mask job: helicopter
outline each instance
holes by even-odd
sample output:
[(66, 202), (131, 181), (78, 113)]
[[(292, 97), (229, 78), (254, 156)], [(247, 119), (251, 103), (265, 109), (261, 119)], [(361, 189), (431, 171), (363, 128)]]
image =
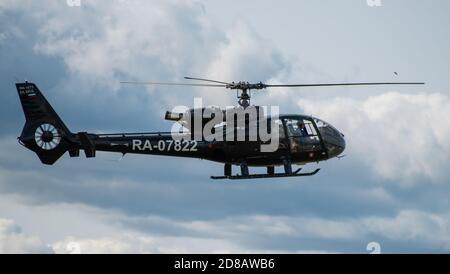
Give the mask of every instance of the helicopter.
[[(27, 81), (16, 84), (26, 121), (18, 142), (28, 149), (36, 153), (43, 164), (52, 165), (68, 151), (70, 157), (80, 157), (80, 151), (84, 151), (86, 158), (95, 158), (97, 151), (127, 154), (140, 154), (185, 157), (210, 160), (224, 165), (223, 175), (209, 177), (214, 180), (225, 179), (236, 180), (312, 176), (320, 172), (319, 168), (311, 172), (301, 172), (303, 168), (293, 169), (293, 165), (303, 165), (342, 157), (346, 146), (344, 134), (330, 124), (318, 118), (301, 114), (282, 114), (274, 116), (265, 115), (261, 108), (250, 104), (251, 92), (267, 89), (286, 88), (391, 85), (424, 85), (420, 82), (336, 83), (308, 84), (272, 84), (241, 82), (225, 82), (201, 78), (185, 77), (186, 80), (203, 81), (201, 83), (133, 82), (120, 82), (124, 84), (181, 86), (195, 86), (233, 90), (237, 93), (238, 105), (232, 109), (223, 110), (211, 107), (189, 109), (182, 113), (166, 112), (165, 119), (180, 124), (183, 130), (176, 132), (156, 132), (100, 134), (84, 132), (73, 133), (67, 127), (35, 84)], [(261, 129), (266, 124), (265, 131), (276, 138), (276, 145), (270, 150), (264, 149), (272, 140), (262, 138)], [(249, 167), (266, 167), (266, 173), (250, 174)], [(211, 134), (207, 136), (197, 133), (196, 126), (202, 130), (209, 125)], [(240, 174), (232, 174), (232, 166), (240, 167)], [(277, 166), (284, 168), (282, 172), (274, 171)], [(257, 116), (246, 115), (252, 110)], [(244, 113), (241, 117), (235, 113)], [(257, 134), (249, 134), (255, 130)]]

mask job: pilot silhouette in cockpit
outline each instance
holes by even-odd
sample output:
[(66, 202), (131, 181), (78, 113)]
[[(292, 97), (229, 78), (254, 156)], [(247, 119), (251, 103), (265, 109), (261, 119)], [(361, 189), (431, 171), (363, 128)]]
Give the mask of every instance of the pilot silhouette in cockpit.
[(302, 137), (307, 137), (309, 135), (306, 129), (305, 124), (301, 121), (300, 120), (297, 124), (298, 128), (297, 129), (297, 134), (301, 136)]

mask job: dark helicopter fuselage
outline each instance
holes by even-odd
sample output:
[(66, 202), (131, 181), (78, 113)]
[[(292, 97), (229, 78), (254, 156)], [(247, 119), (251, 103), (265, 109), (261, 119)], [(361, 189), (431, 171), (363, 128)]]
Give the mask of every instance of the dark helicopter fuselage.
[[(23, 145), (37, 154), (43, 164), (52, 165), (63, 155), (68, 152), (71, 157), (78, 157), (81, 150), (85, 152), (86, 157), (90, 158), (95, 157), (97, 151), (116, 152), (124, 154), (141, 154), (196, 158), (209, 160), (224, 163), (224, 176), (211, 178), (218, 179), (241, 179), (304, 176), (310, 176), (318, 172), (298, 174), (299, 170), (292, 171), (292, 164), (305, 164), (311, 162), (318, 162), (339, 156), (345, 149), (344, 135), (330, 125), (318, 119), (309, 116), (299, 115), (282, 115), (275, 118), (264, 118), (271, 126), (270, 131), (277, 129), (277, 137), (276, 148), (269, 152), (262, 150), (262, 145), (269, 143), (260, 138), (250, 141), (250, 137), (243, 140), (234, 139), (210, 140), (206, 138), (192, 139), (192, 133), (164, 133), (160, 132), (144, 133), (97, 134), (84, 132), (72, 133), (66, 126), (39, 90), (35, 84), (29, 82), (16, 84), (26, 119), (26, 123), (18, 140)], [(267, 166), (267, 174), (259, 174), (249, 175), (248, 166)], [(240, 165), (242, 175), (231, 176), (231, 165)], [(274, 173), (274, 166), (284, 165), (285, 173)], [(237, 131), (240, 127), (233, 127), (229, 127)]]
[[(279, 132), (279, 142), (278, 149), (272, 152), (261, 152), (261, 145), (265, 143), (259, 140), (255, 141), (220, 141), (190, 140), (190, 133), (179, 134), (167, 132), (143, 133), (129, 134), (125, 133), (115, 134), (87, 134), (97, 151), (119, 152), (125, 154), (143, 154), (198, 158), (223, 163), (238, 165), (244, 161), (250, 166), (275, 166), (282, 165), (284, 159), (289, 158), (293, 164), (303, 164), (311, 162), (318, 162), (339, 156), (345, 149), (344, 135), (333, 127), (317, 119), (301, 115), (282, 115), (278, 118), (281, 122)], [(301, 120), (309, 127), (306, 135), (298, 135), (291, 127)], [(80, 144), (79, 137), (75, 133), (74, 137)], [(319, 128), (318, 123), (322, 123)]]

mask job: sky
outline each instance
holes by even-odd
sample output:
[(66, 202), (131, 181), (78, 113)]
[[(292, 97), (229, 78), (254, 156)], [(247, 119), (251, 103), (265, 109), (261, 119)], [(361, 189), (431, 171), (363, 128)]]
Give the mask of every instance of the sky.
[[(368, 253), (367, 244), (377, 242), (384, 253), (448, 253), (450, 249), (450, 119), (450, 51), (448, 1), (382, 0), (380, 6), (370, 6), (366, 0), (286, 0), (282, 1), (246, 0), (236, 2), (213, 0), (81, 0), (79, 6), (70, 6), (67, 1), (0, 0), (0, 207), (0, 253), (70, 253), (76, 251), (88, 253)], [(169, 130), (173, 124), (163, 120), (165, 111), (179, 105), (193, 106), (193, 97), (202, 97), (205, 105), (227, 106), (235, 104), (235, 94), (226, 91), (197, 88), (122, 86), (119, 82), (124, 80), (181, 82), (184, 76), (204, 77), (225, 81), (262, 81), (268, 83), (299, 83), (381, 81), (425, 81), (426, 86), (356, 87), (294, 89), (254, 94), (252, 104), (279, 105), (281, 113), (302, 113), (322, 118), (345, 134), (347, 145), (345, 158), (305, 166), (306, 170), (322, 169), (315, 177), (233, 182), (212, 182), (208, 176), (223, 173), (223, 165), (202, 160), (130, 155), (118, 162), (120, 155), (100, 152), (95, 159), (62, 157), (54, 166), (43, 166), (36, 155), (16, 143), (25, 122), (14, 83), (26, 80), (36, 83), (72, 132), (129, 132)]]

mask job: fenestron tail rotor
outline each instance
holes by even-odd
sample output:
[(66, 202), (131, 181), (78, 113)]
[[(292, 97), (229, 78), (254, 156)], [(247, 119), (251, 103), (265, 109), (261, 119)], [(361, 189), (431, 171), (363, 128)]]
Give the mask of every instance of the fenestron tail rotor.
[(41, 125), (36, 129), (35, 134), (35, 141), (37, 145), (41, 148), (45, 150), (51, 150), (56, 148), (59, 144), (61, 140), (61, 135), (57, 129), (51, 124), (47, 123)]
[(191, 80), (207, 82), (215, 84), (202, 84), (180, 83), (151, 82), (132, 82), (128, 81), (120, 83), (125, 84), (150, 85), (160, 85), (183, 86), (212, 87), (218, 87), (240, 91), (237, 97), (239, 98), (238, 104), (245, 108), (249, 106), (251, 97), (250, 90), (261, 90), (269, 88), (291, 88), (296, 87), (300, 88), (311, 87), (326, 87), (349, 86), (372, 86), (395, 85), (424, 85), (424, 82), (360, 82), (338, 83), (323, 83), (301, 84), (265, 84), (261, 82), (257, 83), (251, 83), (242, 81), (238, 82), (226, 82), (208, 79), (192, 77), (183, 77), (187, 80)]

